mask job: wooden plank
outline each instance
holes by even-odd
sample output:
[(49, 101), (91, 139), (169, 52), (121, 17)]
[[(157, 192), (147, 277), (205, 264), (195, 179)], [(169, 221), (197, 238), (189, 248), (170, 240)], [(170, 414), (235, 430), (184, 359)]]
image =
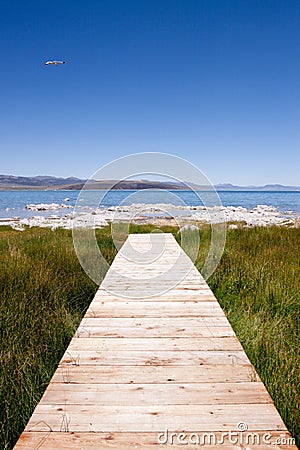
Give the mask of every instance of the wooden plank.
[(189, 351), (193, 350), (210, 351), (243, 351), (241, 344), (236, 337), (229, 337), (221, 338), (217, 337), (195, 338), (194, 339), (177, 337), (170, 338), (156, 337), (148, 338), (142, 337), (138, 338), (110, 338), (78, 337), (74, 337), (71, 341), (68, 348), (69, 352), (78, 351), (89, 351), (90, 347), (98, 351), (143, 351), (147, 350), (152, 351)]
[[(167, 302), (171, 302), (175, 301), (180, 302), (216, 302), (216, 299), (212, 293), (206, 290), (193, 290), (190, 294), (188, 290), (183, 290), (180, 289), (176, 290), (168, 291), (163, 294), (159, 296), (155, 295), (150, 298), (151, 302), (162, 301)], [(98, 291), (95, 301), (99, 302), (106, 301), (120, 301), (120, 296), (118, 296), (111, 294), (104, 295)], [(149, 298), (145, 298), (137, 296), (133, 298), (126, 298), (127, 301), (134, 302), (140, 302), (149, 301)]]
[(133, 303), (129, 301), (93, 301), (92, 305), (88, 309), (85, 317), (179, 317), (225, 317), (225, 314), (217, 303), (209, 302), (159, 302), (160, 301), (152, 302), (148, 301), (140, 302), (136, 301)]
[(155, 325), (151, 325), (144, 327), (136, 325), (135, 327), (126, 327), (109, 325), (103, 326), (79, 326), (76, 332), (75, 337), (81, 338), (86, 337), (96, 338), (105, 337), (107, 338), (112, 337), (127, 338), (132, 337), (139, 338), (143, 337), (154, 338), (158, 335), (161, 337), (178, 338), (176, 337), (195, 338), (205, 337), (210, 338), (214, 337), (222, 338), (234, 336), (233, 330), (228, 326), (214, 326), (212, 330), (210, 327), (190, 327), (180, 326), (182, 327), (171, 326), (165, 327), (156, 323)]
[(127, 327), (133, 329), (136, 327), (141, 327), (145, 330), (148, 328), (160, 327), (167, 328), (173, 326), (177, 328), (200, 329), (201, 333), (205, 329), (210, 330), (212, 327), (212, 333), (218, 330), (218, 327), (223, 327), (232, 332), (232, 335), (235, 335), (226, 317), (171, 317), (173, 318), (165, 317), (149, 317), (137, 318), (115, 317), (111, 318), (103, 317), (86, 317), (86, 315), (79, 325), (81, 327), (117, 327), (115, 328)]
[(99, 351), (95, 350), (85, 351), (71, 351), (67, 350), (61, 360), (61, 365), (98, 365), (127, 366), (135, 365), (139, 366), (150, 365), (179, 365), (188, 366), (193, 365), (215, 364), (217, 371), (223, 365), (245, 364), (249, 365), (250, 363), (244, 351), (180, 351), (151, 351), (147, 350), (143, 351)]
[(46, 423), (53, 431), (84, 432), (120, 432), (124, 430), (134, 432), (150, 431), (161, 432), (167, 428), (171, 430), (200, 431), (223, 431), (236, 429), (237, 424), (241, 422), (246, 423), (249, 431), (254, 430), (277, 431), (286, 429), (273, 404), (267, 403), (260, 404), (208, 405), (178, 405), (112, 406), (104, 406), (96, 402), (92, 405), (52, 405), (38, 404), (26, 428), (27, 431), (43, 431)]
[[(237, 383), (250, 381), (251, 382), (256, 382), (260, 379), (250, 364), (240, 365), (224, 365), (221, 367), (214, 365), (209, 365), (171, 366), (143, 366), (142, 371), (140, 366), (107, 366), (89, 365), (88, 369), (83, 365), (60, 365), (57, 369), (52, 380), (53, 383), (78, 383), (83, 384), (100, 383), (104, 384), (121, 383), (128, 383), (132, 384), (145, 383), (153, 384), (160, 383), (170, 384), (177, 383), (227, 383), (232, 382)], [(236, 386), (237, 391), (240, 386)]]
[(105, 406), (112, 406), (112, 400), (117, 405), (132, 405), (136, 406), (141, 405), (203, 405), (231, 404), (272, 403), (271, 399), (264, 386), (260, 381), (254, 384), (250, 382), (241, 382), (238, 390), (235, 383), (208, 383), (152, 384), (76, 384), (75, 386), (71, 384), (50, 384), (46, 390), (42, 399), (43, 405), (67, 405), (71, 404), (82, 405), (93, 405), (96, 401)]
[[(152, 296), (150, 301), (209, 301), (216, 302), (216, 299), (214, 295), (211, 290), (206, 287), (205, 288), (200, 286), (194, 285), (192, 287), (184, 286), (180, 284), (171, 290), (164, 293), (158, 296)], [(119, 301), (120, 297), (114, 294), (108, 292), (103, 289), (99, 289), (95, 296), (94, 301)], [(138, 297), (134, 298), (128, 298), (129, 301), (149, 301), (149, 299), (142, 297)]]

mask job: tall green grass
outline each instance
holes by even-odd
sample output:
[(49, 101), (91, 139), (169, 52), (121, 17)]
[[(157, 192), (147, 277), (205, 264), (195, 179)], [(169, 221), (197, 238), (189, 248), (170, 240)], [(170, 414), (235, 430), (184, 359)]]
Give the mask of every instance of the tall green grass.
[[(31, 229), (19, 232), (0, 226), (0, 341), (0, 449), (10, 450), (25, 426), (51, 377), (62, 355), (95, 293), (97, 287), (85, 274), (79, 264), (73, 248), (71, 232), (65, 230)], [(246, 351), (272, 396), (279, 411), (290, 431), (299, 438), (299, 367), (299, 259), (300, 229), (262, 228), (229, 230), (224, 254), (221, 262), (209, 283), (225, 311)], [(116, 254), (109, 228), (97, 231), (97, 238), (102, 253), (110, 263)], [(205, 228), (201, 232), (201, 246), (196, 264), (198, 268), (202, 267), (210, 239), (209, 229)], [(131, 226), (130, 233), (151, 232), (154, 226)], [(179, 239), (176, 228), (162, 227), (163, 232), (172, 232)]]
[(299, 336), (300, 302), (299, 298), (300, 286), (299, 270), (300, 266), (299, 250), (300, 246), (300, 230), (274, 227), (248, 229), (230, 230), (227, 236), (226, 248), (220, 264), (215, 273), (209, 281), (211, 287), (225, 312), (252, 363), (269, 391), (280, 414), (290, 431), (299, 441), (300, 435), (300, 377)]
[(1, 254), (0, 273), (1, 304), (0, 325), (0, 337), (1, 341), (0, 356), (0, 449), (10, 449), (27, 422), (50, 379), (89, 302), (93, 298), (96, 287), (86, 276), (78, 262), (73, 248), (71, 234), (60, 229), (53, 233), (49, 230), (32, 229), (23, 232), (5, 231), (0, 232), (0, 250)]

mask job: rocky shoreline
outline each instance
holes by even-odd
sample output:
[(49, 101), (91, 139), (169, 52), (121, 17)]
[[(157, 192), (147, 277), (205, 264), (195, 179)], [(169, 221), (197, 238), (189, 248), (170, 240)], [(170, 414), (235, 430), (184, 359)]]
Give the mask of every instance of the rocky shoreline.
[[(243, 207), (223, 206), (206, 207), (200, 206), (177, 206), (169, 204), (135, 204), (128, 206), (116, 206), (95, 209), (84, 207), (74, 209), (70, 204), (32, 204), (26, 205), (26, 209), (41, 214), (26, 218), (15, 217), (0, 219), (0, 225), (5, 225), (17, 230), (23, 230), (27, 227), (45, 227), (53, 229), (59, 228), (70, 229), (77, 227), (103, 228), (112, 222), (126, 222), (144, 224), (148, 223), (177, 225), (192, 224), (204, 224), (226, 222), (230, 228), (240, 227), (267, 226), (271, 225), (295, 227), (299, 225), (299, 216), (291, 212), (281, 212), (275, 207), (264, 205), (259, 205), (250, 210)], [(61, 213), (44, 216), (42, 212), (55, 211)], [(74, 210), (62, 214), (62, 210)]]

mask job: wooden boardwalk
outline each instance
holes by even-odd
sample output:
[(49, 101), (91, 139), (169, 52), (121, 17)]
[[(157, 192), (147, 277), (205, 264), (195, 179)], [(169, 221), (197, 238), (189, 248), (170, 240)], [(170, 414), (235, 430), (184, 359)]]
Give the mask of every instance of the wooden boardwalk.
[[(289, 440), (289, 435), (267, 391), (254, 370), (215, 297), (195, 267), (170, 234), (157, 234), (153, 239), (165, 244), (163, 253), (150, 263), (145, 263), (151, 235), (139, 234), (130, 236), (116, 257), (61, 361), (50, 383), (15, 447), (16, 450), (97, 450), (106, 449), (125, 450), (138, 449), (151, 450), (159, 447), (167, 449), (197, 448), (197, 443), (203, 443), (210, 449), (217, 447), (227, 450), (245, 448), (265, 449), (270, 448), (295, 449)], [(175, 260), (177, 269), (187, 276), (169, 290)], [(148, 297), (158, 279), (164, 292)], [(166, 277), (159, 279), (162, 272), (167, 273)], [(230, 432), (236, 433), (229, 438), (226, 434)]]

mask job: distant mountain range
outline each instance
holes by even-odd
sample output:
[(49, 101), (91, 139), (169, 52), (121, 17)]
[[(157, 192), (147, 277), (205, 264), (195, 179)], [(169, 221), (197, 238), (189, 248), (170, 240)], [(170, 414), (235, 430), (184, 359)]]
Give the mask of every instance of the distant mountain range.
[(219, 191), (223, 190), (228, 191), (228, 190), (243, 191), (300, 191), (300, 186), (289, 186), (278, 184), (267, 184), (263, 186), (256, 186), (252, 185), (246, 186), (239, 186), (228, 183), (224, 183), (226, 184), (219, 184), (215, 185), (215, 188)]
[[(80, 190), (85, 184), (87, 180), (81, 179), (74, 177), (62, 178), (50, 176), (42, 176), (28, 177), (8, 175), (0, 175), (0, 190), (4, 191), (13, 190)], [(113, 189), (152, 189), (150, 188), (178, 190), (187, 189), (184, 183), (154, 181), (148, 180), (126, 180), (122, 181), (114, 180), (105, 180), (101, 181), (90, 181), (88, 187), (91, 190), (104, 190), (109, 188), (113, 185)], [(262, 186), (239, 186), (228, 183), (224, 184), (219, 184), (215, 185), (216, 190), (221, 191), (300, 191), (300, 186), (286, 186), (279, 184), (269, 184)], [(189, 184), (194, 189), (206, 188), (199, 185)]]
[(65, 178), (61, 178), (50, 176), (42, 176), (28, 177), (8, 175), (0, 175), (0, 190), (14, 190), (18, 189), (39, 190), (44, 189), (63, 188), (64, 186), (77, 184), (82, 183), (84, 184), (84, 180), (74, 177)]

